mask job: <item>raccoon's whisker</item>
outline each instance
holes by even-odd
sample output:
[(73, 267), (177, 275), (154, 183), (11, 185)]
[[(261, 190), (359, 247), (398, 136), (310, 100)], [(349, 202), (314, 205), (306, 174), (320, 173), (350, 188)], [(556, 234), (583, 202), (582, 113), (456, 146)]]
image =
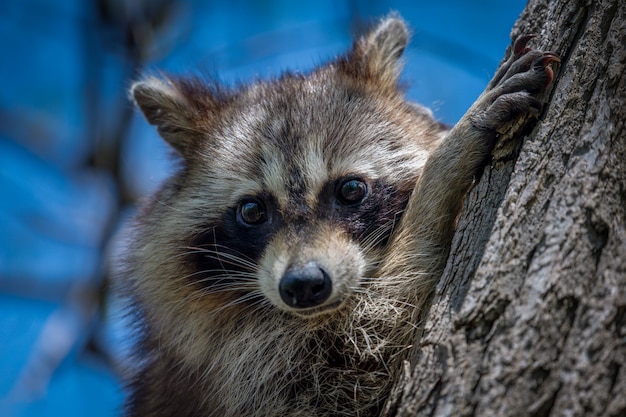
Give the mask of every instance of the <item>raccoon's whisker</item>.
[(225, 281), (229, 280), (232, 281), (255, 282), (257, 281), (256, 274), (251, 272), (231, 270), (201, 270), (189, 275), (189, 277), (196, 275), (207, 275), (202, 278), (198, 279), (197, 283), (198, 282), (221, 281)]
[(234, 253), (236, 254), (232, 256), (237, 256), (241, 259), (243, 260), (247, 260), (251, 265), (256, 265), (256, 262), (251, 258), (245, 254), (241, 252), (228, 247), (224, 245), (217, 243), (212, 244), (217, 248), (222, 248)]
[(250, 300), (257, 302), (261, 300), (262, 295), (260, 291), (252, 291), (234, 300), (230, 303), (225, 306), (226, 307), (242, 303), (248, 301), (252, 301)]
[(249, 292), (233, 300), (222, 306), (221, 306), (214, 310), (212, 310), (212, 313), (218, 313), (228, 308), (232, 307), (236, 305), (242, 304), (248, 301), (253, 301), (255, 305), (260, 301), (262, 296), (260, 292)]
[(363, 244), (369, 245), (373, 243), (378, 243), (382, 236), (389, 232), (392, 228), (392, 222), (388, 222), (378, 226), (372, 230), (368, 232), (367, 236), (364, 240)]
[(243, 254), (239, 253), (233, 253), (221, 250), (218, 250), (218, 248), (223, 248), (230, 251), (232, 250), (225, 246), (214, 244), (216, 249), (212, 250), (211, 249), (203, 248), (203, 253), (216, 259), (226, 258), (231, 264), (246, 267), (254, 271), (257, 267), (256, 263), (251, 259)]
[(379, 226), (368, 234), (364, 240), (362, 245), (364, 252), (368, 253), (379, 246), (382, 240), (388, 237), (393, 227), (393, 222), (388, 222)]
[(406, 209), (401, 209), (394, 213), (394, 216), (392, 220), (391, 219), (392, 227), (392, 232), (393, 234), (393, 229), (395, 229), (396, 225), (399, 221), (405, 210)]
[(273, 307), (271, 303), (267, 298), (263, 297), (262, 297), (259, 302), (255, 305), (255, 310), (254, 308), (253, 312), (257, 312), (257, 311), (261, 312), (264, 310), (268, 310), (268, 309)]
[(224, 282), (209, 287), (205, 287), (197, 290), (203, 294), (210, 294), (227, 291), (232, 292), (258, 290), (258, 286), (251, 282), (231, 283), (233, 282)]
[(214, 314), (218, 314), (227, 308), (238, 304), (242, 304), (246, 301), (253, 300), (259, 296), (255, 294), (260, 294), (257, 288), (252, 287), (248, 288), (244, 287), (228, 287), (230, 288), (216, 289), (213, 288), (209, 289), (201, 289), (193, 292), (185, 297), (185, 302), (200, 300), (205, 296), (211, 294), (239, 292), (243, 294), (233, 300), (229, 301), (222, 305), (212, 309), (207, 310), (207, 313)]
[(208, 282), (207, 286), (204, 286), (197, 289), (204, 294), (206, 294), (223, 291), (230, 291), (234, 292), (239, 291), (246, 291), (246, 292), (258, 290), (258, 281), (251, 279), (242, 279), (230, 280), (218, 279), (211, 283), (212, 279), (197, 282), (202, 283)]
[(239, 280), (235, 281), (227, 280), (205, 280), (197, 282), (200, 284), (206, 284), (206, 286), (202, 287), (202, 291), (210, 291), (218, 289), (226, 289), (235, 290), (238, 288), (246, 289), (247, 288), (257, 288), (258, 286), (256, 280)]
[[(177, 279), (178, 282), (182, 282), (189, 281), (185, 286), (190, 286), (199, 283), (214, 281), (221, 281), (226, 282), (226, 280), (241, 282), (256, 282), (256, 278), (255, 274), (240, 271), (208, 270), (201, 270), (188, 274)], [(194, 280), (194, 276), (209, 274), (214, 272), (220, 272), (220, 275), (214, 275), (204, 276), (201, 278)]]
[[(222, 263), (227, 263), (231, 265), (240, 266), (252, 270), (256, 270), (257, 266), (254, 261), (244, 256), (214, 249), (199, 247), (184, 247), (187, 251), (180, 256), (192, 254), (202, 254), (212, 259), (218, 260), (223, 267)], [(211, 244), (211, 246), (227, 248), (227, 247), (215, 244)], [(227, 270), (224, 266), (223, 270)]]

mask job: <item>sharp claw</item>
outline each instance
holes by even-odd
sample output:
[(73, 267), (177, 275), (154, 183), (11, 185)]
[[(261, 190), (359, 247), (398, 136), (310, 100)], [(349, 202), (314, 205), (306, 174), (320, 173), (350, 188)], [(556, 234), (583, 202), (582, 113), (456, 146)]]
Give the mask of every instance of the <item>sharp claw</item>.
[(545, 52), (543, 57), (542, 64), (544, 67), (548, 65), (553, 62), (561, 62), (560, 57), (557, 53), (553, 52)]
[(533, 67), (540, 68), (546, 68), (550, 63), (555, 62), (561, 62), (560, 59), (559, 55), (553, 52), (545, 52), (533, 62)]
[(554, 77), (554, 73), (552, 69), (549, 65), (553, 62), (561, 62), (559, 55), (553, 52), (545, 52), (533, 62), (533, 67), (539, 70), (543, 70), (546, 75), (546, 82), (544, 88), (548, 86), (552, 82)]
[(524, 35), (520, 37), (515, 40), (513, 48), (515, 56), (518, 57), (530, 51), (530, 48), (527, 47), (527, 43), (532, 39), (536, 37), (536, 35), (532, 34), (528, 34), (530, 35)]

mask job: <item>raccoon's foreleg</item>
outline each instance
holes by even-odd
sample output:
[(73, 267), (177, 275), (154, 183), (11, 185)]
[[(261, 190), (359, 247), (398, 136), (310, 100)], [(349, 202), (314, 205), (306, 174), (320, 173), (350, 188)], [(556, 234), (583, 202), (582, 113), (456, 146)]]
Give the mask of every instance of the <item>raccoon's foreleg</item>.
[(420, 305), (433, 289), (444, 268), (450, 248), (452, 238), (465, 195), (489, 158), (502, 129), (529, 114), (537, 116), (541, 109), (541, 104), (535, 96), (546, 88), (554, 78), (549, 63), (559, 61), (557, 54), (529, 49), (526, 44), (533, 36), (525, 36), (515, 42), (511, 56), (495, 75), (485, 91), (457, 124), (450, 131), (441, 144), (429, 157), (391, 242), (380, 271), (381, 278), (390, 277), (404, 278), (415, 281), (413, 297), (424, 297), (411, 301)]

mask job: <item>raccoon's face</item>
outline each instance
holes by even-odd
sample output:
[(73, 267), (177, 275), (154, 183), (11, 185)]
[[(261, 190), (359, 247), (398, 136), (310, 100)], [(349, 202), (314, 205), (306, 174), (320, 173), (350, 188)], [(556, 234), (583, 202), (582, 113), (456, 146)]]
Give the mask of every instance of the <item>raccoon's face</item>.
[(181, 285), (204, 289), (202, 293), (217, 306), (247, 303), (268, 304), (307, 318), (336, 309), (363, 286), (368, 285), (387, 242), (407, 202), (431, 147), (440, 139), (441, 128), (425, 112), (403, 100), (396, 85), (398, 59), (407, 41), (404, 26), (380, 28), (359, 42), (348, 56), (318, 69), (307, 76), (285, 75), (279, 80), (255, 84), (235, 91), (225, 91), (197, 80), (148, 79), (133, 86), (134, 98), (150, 122), (157, 125), (162, 136), (182, 154), (186, 167), (158, 197), (164, 203), (152, 212), (154, 240), (169, 242), (162, 246), (174, 252), (168, 258), (178, 260), (178, 274), (185, 277)]

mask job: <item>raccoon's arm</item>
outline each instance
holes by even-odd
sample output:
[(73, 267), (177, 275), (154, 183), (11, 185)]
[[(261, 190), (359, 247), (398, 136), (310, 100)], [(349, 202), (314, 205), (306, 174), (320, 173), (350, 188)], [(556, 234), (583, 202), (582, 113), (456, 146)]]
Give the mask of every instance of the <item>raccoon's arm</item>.
[(542, 104), (534, 97), (551, 83), (554, 74), (548, 64), (559, 60), (557, 54), (532, 50), (525, 45), (532, 36), (525, 36), (515, 41), (511, 56), (495, 75), (485, 91), (457, 124), (449, 132), (440, 145), (429, 157), (394, 236), (380, 271), (380, 277), (396, 277), (415, 278), (424, 298), (429, 294), (441, 275), (446, 262), (455, 228), (465, 195), (476, 177), (489, 159), (501, 129), (525, 115), (538, 115)]

